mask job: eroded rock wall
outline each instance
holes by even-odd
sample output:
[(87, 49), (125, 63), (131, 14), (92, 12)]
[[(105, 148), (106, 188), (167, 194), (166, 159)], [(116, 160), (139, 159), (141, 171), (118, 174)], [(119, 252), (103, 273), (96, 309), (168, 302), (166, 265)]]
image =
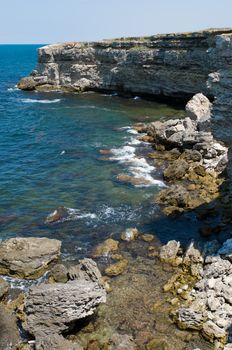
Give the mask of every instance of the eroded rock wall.
[(193, 33), (159, 35), (141, 38), (124, 38), (99, 42), (79, 43), (75, 42), (51, 45), (43, 47), (38, 50), (39, 55), (37, 71), (34, 78), (40, 84), (51, 84), (75, 89), (112, 90), (123, 92), (154, 95), (164, 95), (170, 97), (187, 98), (198, 92), (208, 95), (209, 93), (206, 83), (208, 74), (225, 66), (225, 62), (218, 58), (221, 51), (216, 49), (217, 43), (216, 38), (226, 32), (232, 33), (232, 30), (211, 30)]

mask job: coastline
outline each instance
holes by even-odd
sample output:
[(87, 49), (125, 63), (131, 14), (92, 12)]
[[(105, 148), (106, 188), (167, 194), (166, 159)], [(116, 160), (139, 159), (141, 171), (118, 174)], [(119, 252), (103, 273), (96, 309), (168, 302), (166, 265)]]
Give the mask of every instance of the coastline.
[[(165, 205), (164, 213), (170, 215), (179, 215), (186, 210), (196, 210), (197, 215), (203, 219), (213, 213), (217, 215), (224, 211), (223, 203), (218, 200), (223, 180), (220, 174), (224, 171), (227, 164), (227, 148), (215, 140), (209, 129), (213, 120), (213, 135), (215, 131), (215, 113), (222, 113), (222, 101), (226, 99), (224, 105), (227, 113), (229, 108), (229, 97), (219, 89), (218, 97), (212, 108), (209, 100), (204, 96), (196, 95), (194, 102), (187, 110), (185, 119), (166, 122), (156, 122), (149, 125), (135, 125), (135, 130), (148, 133), (140, 138), (145, 142), (149, 142), (157, 149), (149, 155), (150, 159), (154, 159), (155, 164), (163, 170), (165, 180), (173, 184), (161, 192), (157, 202)], [(162, 266), (169, 271), (170, 280), (166, 282), (163, 274), (164, 289), (168, 294), (164, 302), (172, 306), (165, 315), (172, 314), (173, 320), (182, 329), (191, 329), (190, 333), (183, 331), (180, 336), (184, 337), (184, 342), (180, 341), (183, 347), (185, 342), (191, 343), (191, 332), (202, 331), (205, 338), (216, 345), (217, 349), (230, 349), (230, 345), (224, 346), (228, 339), (228, 333), (230, 313), (230, 296), (225, 296), (225, 291), (231, 288), (230, 279), (225, 279), (231, 272), (230, 256), (231, 252), (230, 240), (225, 242), (212, 240), (211, 244), (206, 243), (204, 247), (192, 243), (186, 250), (177, 242), (172, 242), (160, 248), (154, 244), (149, 243), (149, 237), (143, 238), (139, 233), (133, 236), (130, 231), (124, 234), (121, 245), (126, 244), (133, 254), (139, 249), (146, 250), (142, 253), (156, 261), (158, 271)], [(94, 257), (109, 256), (111, 264), (104, 270), (107, 276), (100, 283), (100, 289), (111, 292), (111, 277), (120, 276), (118, 282), (112, 278), (112, 285), (119, 283), (121, 278), (126, 283), (128, 264), (131, 281), (135, 277), (137, 268), (149, 272), (152, 264), (143, 259), (134, 267), (126, 253), (118, 249), (118, 243), (111, 242), (112, 246), (105, 251), (104, 244), (101, 252)], [(48, 85), (44, 83), (44, 75), (38, 84), (40, 77), (35, 71), (30, 78), (19, 83), (19, 87), (23, 88), (22, 84), (26, 84), (26, 90), (46, 91), (56, 89), (71, 91), (69, 87), (53, 84), (55, 79), (50, 81)], [(141, 344), (141, 348), (152, 349), (168, 348), (169, 343), (165, 337), (157, 338), (150, 331), (146, 334), (142, 333), (143, 328), (137, 328), (138, 337), (146, 339), (146, 344)], [(84, 348), (91, 349), (99, 348), (107, 339), (97, 339), (98, 327), (91, 325), (89, 332), (86, 324), (87, 331), (83, 328), (79, 336), (88, 339), (89, 343)], [(135, 349), (134, 339), (131, 334), (123, 337), (118, 334), (111, 339), (111, 345), (107, 349), (119, 349), (119, 344), (124, 344), (125, 349)], [(207, 238), (229, 230), (226, 219), (215, 227), (206, 226), (202, 231), (202, 236)], [(77, 338), (71, 336), (58, 339), (63, 347), (75, 346), (78, 350), (83, 348), (77, 334)], [(228, 306), (224, 311), (224, 318), (208, 305), (211, 297), (211, 304), (220, 307)], [(22, 303), (14, 307), (21, 320), (29, 315), (25, 316)], [(44, 341), (37, 346), (54, 346), (54, 338), (46, 338), (43, 333)], [(232, 30), (227, 33), (216, 32), (218, 43), (225, 37), (230, 40)], [(68, 274), (70, 280), (75, 279), (77, 275), (76, 271), (62, 272), (62, 278)], [(216, 134), (224, 134), (218, 138), (227, 141), (226, 145), (230, 145), (230, 140), (227, 133), (220, 133)], [(75, 91), (91, 90), (84, 80), (84, 87), (75, 87)], [(50, 282), (56, 282), (52, 288), (56, 288), (56, 283), (60, 282), (52, 271)], [(90, 267), (91, 283), (96, 281), (96, 275), (101, 279), (95, 270), (94, 275)], [(162, 309), (162, 305), (153, 305), (158, 318)], [(178, 97), (173, 91), (168, 98), (172, 99), (183, 97), (183, 90)], [(195, 36), (194, 40), (200, 40), (205, 40), (205, 34), (200, 34)], [(187, 34), (173, 37), (178, 40), (189, 38)], [(223, 285), (219, 293), (215, 288), (219, 281)], [(66, 44), (65, 49), (73, 49), (77, 45)], [(202, 304), (194, 304), (195, 298), (201, 298)], [(211, 287), (207, 287), (211, 278), (216, 279)], [(122, 48), (122, 43), (116, 41), (117, 50)], [(134, 285), (139, 288), (140, 283), (147, 283), (147, 279)], [(101, 45), (109, 48), (111, 44), (106, 42)], [(226, 45), (227, 59), (231, 52)], [(209, 35), (211, 44), (215, 33)], [(41, 335), (36, 335), (37, 340), (41, 343)], [(153, 281), (146, 288), (154, 288)], [(55, 48), (45, 47), (41, 52), (48, 50)], [(216, 276), (212, 275), (212, 270), (218, 271)], [(88, 336), (92, 331), (96, 339)], [(53, 73), (47, 71), (50, 80)], [(211, 289), (211, 294), (207, 295), (207, 288)], [(203, 91), (198, 85), (196, 92)], [(194, 35), (190, 34), (190, 42), (192, 42)], [(188, 92), (183, 99), (193, 94)], [(210, 55), (215, 59), (215, 51)], [(34, 326), (29, 330), (33, 334), (34, 330)], [(114, 91), (116, 86), (112, 86), (112, 90), (106, 91)], [(99, 310), (101, 316), (101, 309), (105, 306), (100, 306)], [(127, 41), (123, 40), (123, 44), (127, 45)], [(105, 297), (101, 295), (103, 303)], [(169, 40), (174, 40), (172, 35)], [(158, 262), (161, 258), (161, 266)], [(91, 327), (97, 327), (94, 331)], [(126, 330), (122, 326), (122, 332)], [(164, 309), (168, 307), (165, 303)]]

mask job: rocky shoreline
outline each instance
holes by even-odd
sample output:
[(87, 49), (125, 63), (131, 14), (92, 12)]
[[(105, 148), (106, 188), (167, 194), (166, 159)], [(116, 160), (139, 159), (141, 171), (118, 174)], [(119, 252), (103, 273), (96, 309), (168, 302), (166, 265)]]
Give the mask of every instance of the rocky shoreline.
[[(201, 245), (193, 241), (187, 248), (181, 247), (179, 242), (171, 241), (161, 248), (154, 243), (152, 235), (140, 235), (136, 229), (130, 229), (122, 234), (120, 243), (111, 239), (104, 242), (93, 253), (94, 259), (107, 258), (103, 280), (93, 260), (84, 259), (78, 266), (68, 268), (62, 264), (53, 266), (47, 283), (29, 289), (24, 302), (13, 302), (2, 307), (14, 310), (9, 319), (16, 314), (25, 330), (33, 336), (33, 340), (16, 346), (17, 336), (12, 334), (15, 349), (75, 349), (80, 350), (111, 349), (181, 350), (185, 349), (200, 350), (199, 331), (209, 343), (209, 349), (231, 350), (232, 285), (231, 278), (231, 266), (232, 243), (230, 238), (226, 240), (213, 239)], [(202, 236), (208, 238), (223, 231), (230, 236), (228, 224), (231, 220), (231, 180), (232, 176), (231, 147), (231, 100), (232, 30), (228, 29), (176, 34), (143, 38), (118, 39), (96, 43), (70, 43), (47, 46), (39, 50), (39, 62), (38, 69), (18, 83), (18, 87), (24, 90), (50, 91), (56, 90), (81, 92), (90, 90), (99, 91), (115, 91), (126, 94), (136, 94), (185, 100), (192, 97), (186, 106), (186, 118), (136, 125), (135, 129), (143, 134), (140, 139), (153, 145), (155, 151), (148, 155), (156, 166), (162, 168), (164, 179), (168, 185), (154, 201), (162, 206), (165, 215), (179, 215), (185, 211), (195, 210), (199, 217), (206, 218), (219, 215), (218, 226), (206, 225), (202, 230)], [(138, 315), (134, 314), (137, 304), (132, 307), (125, 302), (127, 314), (120, 322), (117, 317), (121, 305), (118, 301), (118, 295), (114, 295), (114, 288), (123, 300), (126, 294), (132, 304), (133, 297), (143, 299), (144, 309), (139, 309), (142, 322), (138, 322)], [(11, 262), (6, 254), (1, 261), (0, 254), (0, 272), (22, 277), (22, 266), (26, 261), (16, 260), (14, 254)], [(32, 254), (34, 272), (36, 276), (50, 267), (50, 263), (59, 256), (59, 243), (54, 254), (42, 263)], [(160, 273), (163, 288), (162, 301), (155, 302), (152, 298), (159, 296), (155, 284)], [(79, 324), (79, 320), (94, 313), (97, 305), (101, 304), (96, 319)], [(181, 329), (167, 340), (167, 333), (174, 322)], [(136, 255), (136, 268), (126, 252), (118, 248), (126, 244), (132, 256)], [(4, 300), (8, 287), (3, 279), (0, 289)], [(139, 290), (142, 286), (153, 291), (152, 297)], [(113, 330), (103, 322), (104, 317), (116, 326)], [(133, 287), (129, 294), (125, 286), (129, 278)], [(20, 245), (15, 238), (14, 248), (20, 251)], [(12, 242), (7, 241), (0, 244), (8, 246), (12, 249)], [(106, 306), (110, 305), (109, 316), (103, 306), (106, 301)], [(160, 326), (159, 319), (164, 313), (164, 320)], [(34, 273), (26, 271), (23, 276), (30, 276)], [(36, 245), (29, 246), (28, 251), (36, 249)], [(219, 213), (223, 214), (227, 213), (222, 221)], [(138, 254), (136, 249), (142, 250), (142, 256)], [(134, 181), (125, 177), (122, 181)], [(144, 271), (140, 276), (136, 269)], [(138, 295), (133, 294), (137, 288)], [(149, 275), (149, 280), (143, 276)], [(166, 274), (161, 273), (163, 268)]]

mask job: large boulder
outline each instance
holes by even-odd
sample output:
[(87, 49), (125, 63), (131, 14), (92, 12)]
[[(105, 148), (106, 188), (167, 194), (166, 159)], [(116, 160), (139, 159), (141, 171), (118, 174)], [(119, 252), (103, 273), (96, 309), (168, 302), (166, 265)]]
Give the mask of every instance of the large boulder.
[(13, 276), (15, 277), (31, 279), (32, 278), (38, 278), (47, 270), (49, 263), (58, 258), (60, 254), (61, 242), (55, 239), (41, 238), (27, 237), (29, 238), (14, 238), (4, 241), (0, 243), (0, 274)]
[(74, 280), (67, 283), (43, 284), (31, 288), (28, 292), (25, 302), (25, 307), (26, 321), (24, 324), (24, 328), (37, 339), (43, 339), (44, 335), (61, 334), (66, 331), (70, 330), (77, 321), (93, 314), (100, 303), (104, 303), (106, 300), (106, 292), (98, 283), (89, 281), (82, 279)]
[(191, 100), (187, 103), (185, 110), (186, 110), (186, 117), (188, 117), (198, 123), (199, 122), (204, 122), (210, 118), (212, 105), (206, 96), (205, 96), (201, 93), (197, 93), (199, 94), (194, 95)]

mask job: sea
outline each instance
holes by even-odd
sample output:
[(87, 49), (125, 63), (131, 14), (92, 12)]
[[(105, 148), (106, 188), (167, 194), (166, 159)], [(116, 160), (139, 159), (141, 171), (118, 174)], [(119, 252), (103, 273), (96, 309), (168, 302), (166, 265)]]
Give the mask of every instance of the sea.
[[(134, 123), (148, 122), (183, 116), (183, 107), (176, 107), (145, 100), (136, 96), (124, 98), (118, 96), (116, 92), (111, 94), (95, 93), (28, 92), (18, 90), (16, 86), (19, 79), (30, 74), (37, 64), (37, 50), (41, 45), (0, 45), (0, 121), (1, 125), (0, 142), (0, 239), (29, 236), (55, 238), (62, 241), (62, 254), (64, 259), (77, 259), (88, 255), (96, 244), (110, 237), (118, 239), (122, 231), (131, 227), (137, 227), (140, 232), (153, 234), (162, 244), (171, 239), (177, 239), (186, 245), (191, 238), (198, 238), (198, 224), (194, 214), (185, 214), (177, 218), (168, 218), (163, 215), (161, 209), (155, 202), (155, 196), (167, 185), (163, 182), (161, 170), (157, 168), (147, 154), (153, 151), (151, 145), (138, 140), (139, 135), (133, 128)], [(46, 223), (46, 217), (60, 207), (65, 208), (67, 214), (64, 218), (53, 223)], [(134, 185), (121, 182), (117, 179), (120, 174), (146, 179), (146, 184)]]

